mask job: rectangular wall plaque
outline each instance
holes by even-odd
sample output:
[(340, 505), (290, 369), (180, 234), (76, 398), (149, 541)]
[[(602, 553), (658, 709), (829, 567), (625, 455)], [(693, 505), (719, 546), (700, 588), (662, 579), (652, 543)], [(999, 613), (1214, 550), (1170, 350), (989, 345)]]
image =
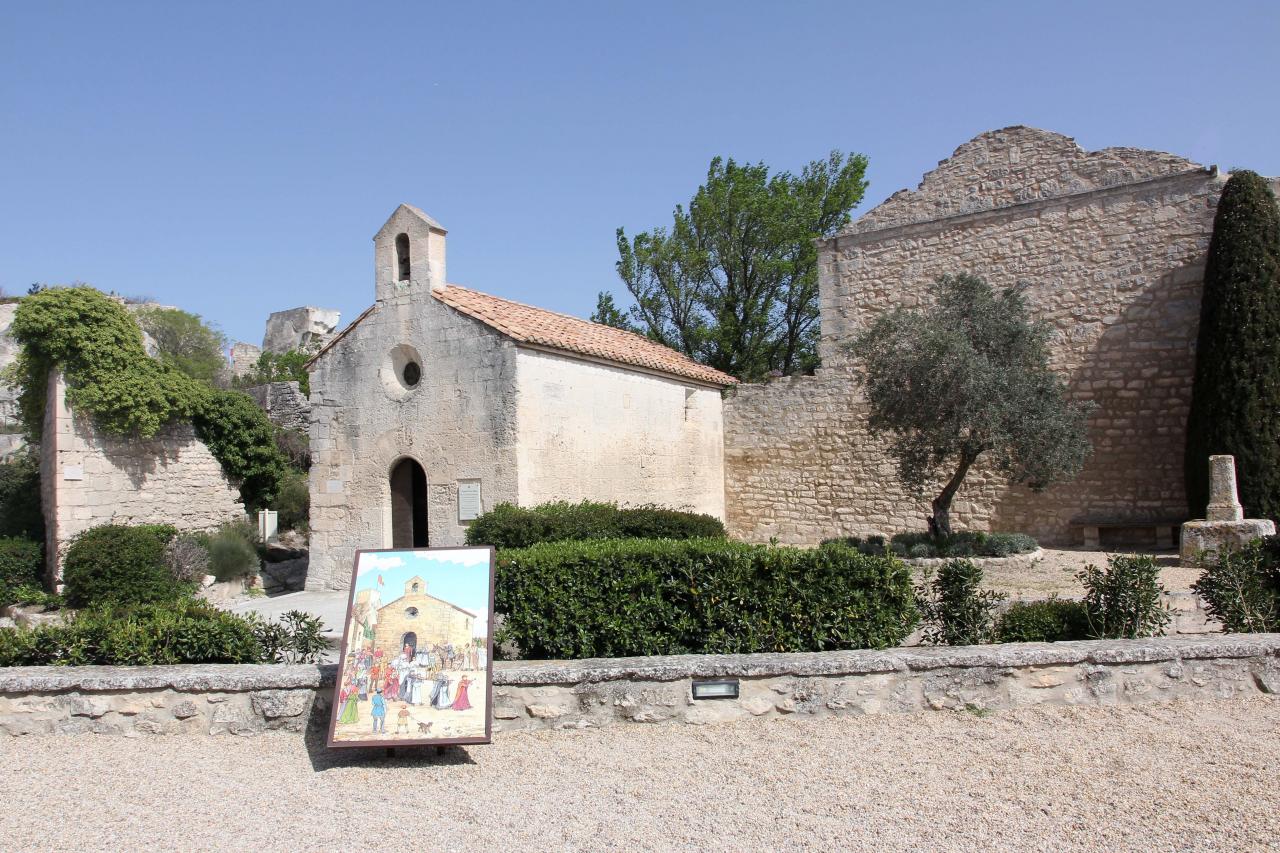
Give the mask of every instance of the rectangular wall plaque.
[(78, 465), (65, 465), (63, 471), (63, 479), (67, 481), (80, 481), (84, 479), (84, 474), (83, 467)]
[(481, 513), (480, 481), (458, 481), (458, 520), (462, 522), (475, 520)]

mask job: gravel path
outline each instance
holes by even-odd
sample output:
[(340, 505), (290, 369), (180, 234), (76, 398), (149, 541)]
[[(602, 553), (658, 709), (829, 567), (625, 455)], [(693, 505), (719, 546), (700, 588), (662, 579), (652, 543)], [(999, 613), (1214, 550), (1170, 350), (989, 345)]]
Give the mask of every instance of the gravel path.
[(817, 720), (785, 719), (703, 727), (621, 725), (603, 730), (505, 735), (492, 746), (387, 757), (379, 750), (332, 753), (287, 734), (241, 739), (42, 737), (0, 741), (0, 847), (7, 849), (253, 849), (269, 850), (712, 849), (1263, 849), (1280, 839), (1280, 699), (1255, 698), (1143, 708), (1040, 708), (980, 715), (943, 712)]

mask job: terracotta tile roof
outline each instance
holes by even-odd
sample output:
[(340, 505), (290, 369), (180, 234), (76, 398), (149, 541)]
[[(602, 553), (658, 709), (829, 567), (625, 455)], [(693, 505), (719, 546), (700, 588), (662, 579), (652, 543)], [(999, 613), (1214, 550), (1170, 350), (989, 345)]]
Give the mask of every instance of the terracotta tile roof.
[(722, 386), (737, 384), (738, 380), (727, 374), (699, 363), (680, 353), (640, 335), (578, 318), (526, 305), (454, 285), (449, 285), (431, 293), (438, 300), (520, 342), (586, 355), (625, 365), (635, 366)]

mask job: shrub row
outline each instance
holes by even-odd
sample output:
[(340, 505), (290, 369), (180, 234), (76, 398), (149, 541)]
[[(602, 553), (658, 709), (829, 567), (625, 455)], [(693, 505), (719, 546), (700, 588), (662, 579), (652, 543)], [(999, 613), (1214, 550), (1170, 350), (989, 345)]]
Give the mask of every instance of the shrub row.
[(1226, 630), (1232, 632), (1280, 632), (1280, 536), (1272, 536), (1250, 543), (1243, 549), (1222, 554), (1208, 566), (1193, 588), (1206, 602), (1206, 608), (1211, 616), (1223, 623)]
[(1027, 535), (1014, 533), (990, 533), (965, 531), (941, 536), (920, 532), (897, 533), (887, 540), (878, 534), (865, 537), (852, 536), (826, 540), (825, 544), (838, 542), (866, 554), (882, 554), (887, 551), (899, 557), (915, 559), (926, 558), (1003, 557), (1034, 551), (1038, 546), (1037, 540)]
[(526, 509), (504, 502), (473, 521), (467, 530), (466, 541), (468, 545), (489, 545), (499, 549), (522, 548), (545, 542), (632, 538), (663, 539), (724, 538), (726, 533), (722, 522), (712, 516), (651, 506), (621, 508), (613, 503), (584, 501), (580, 503), (553, 502)]
[(548, 543), (498, 553), (495, 607), (505, 618), (494, 639), (499, 647), (513, 642), (525, 658), (572, 658), (695, 653), (791, 652), (884, 647), (899, 644), (917, 623), (909, 572), (901, 562), (886, 556), (869, 556), (839, 545), (808, 549), (750, 545), (721, 539), (655, 540), (610, 540)]
[(120, 609), (107, 607), (80, 611), (63, 624), (27, 629), (0, 629), (0, 666), (77, 665), (155, 665), (193, 663), (234, 663), (315, 662), (324, 646), (319, 619), (297, 612), (286, 614), (280, 624), (244, 618), (217, 609), (203, 601), (185, 600)]

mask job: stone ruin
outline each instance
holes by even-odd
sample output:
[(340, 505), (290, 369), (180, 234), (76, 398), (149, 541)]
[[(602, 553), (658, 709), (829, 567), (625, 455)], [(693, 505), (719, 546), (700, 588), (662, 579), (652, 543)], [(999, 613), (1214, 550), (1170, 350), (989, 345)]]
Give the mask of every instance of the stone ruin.
[(274, 312), (268, 317), (261, 347), (244, 342), (235, 342), (231, 348), (231, 371), (234, 376), (243, 376), (252, 370), (263, 352), (281, 354), (296, 350), (317, 352), (335, 336), (340, 320), (340, 311), (333, 309), (305, 306)]
[(1263, 519), (1245, 519), (1242, 506), (1238, 498), (1234, 457), (1230, 455), (1213, 455), (1209, 458), (1210, 474), (1210, 496), (1205, 519), (1186, 522), (1182, 526), (1180, 561), (1183, 566), (1196, 566), (1208, 562), (1224, 550), (1236, 550), (1254, 539), (1275, 534), (1274, 521)]

